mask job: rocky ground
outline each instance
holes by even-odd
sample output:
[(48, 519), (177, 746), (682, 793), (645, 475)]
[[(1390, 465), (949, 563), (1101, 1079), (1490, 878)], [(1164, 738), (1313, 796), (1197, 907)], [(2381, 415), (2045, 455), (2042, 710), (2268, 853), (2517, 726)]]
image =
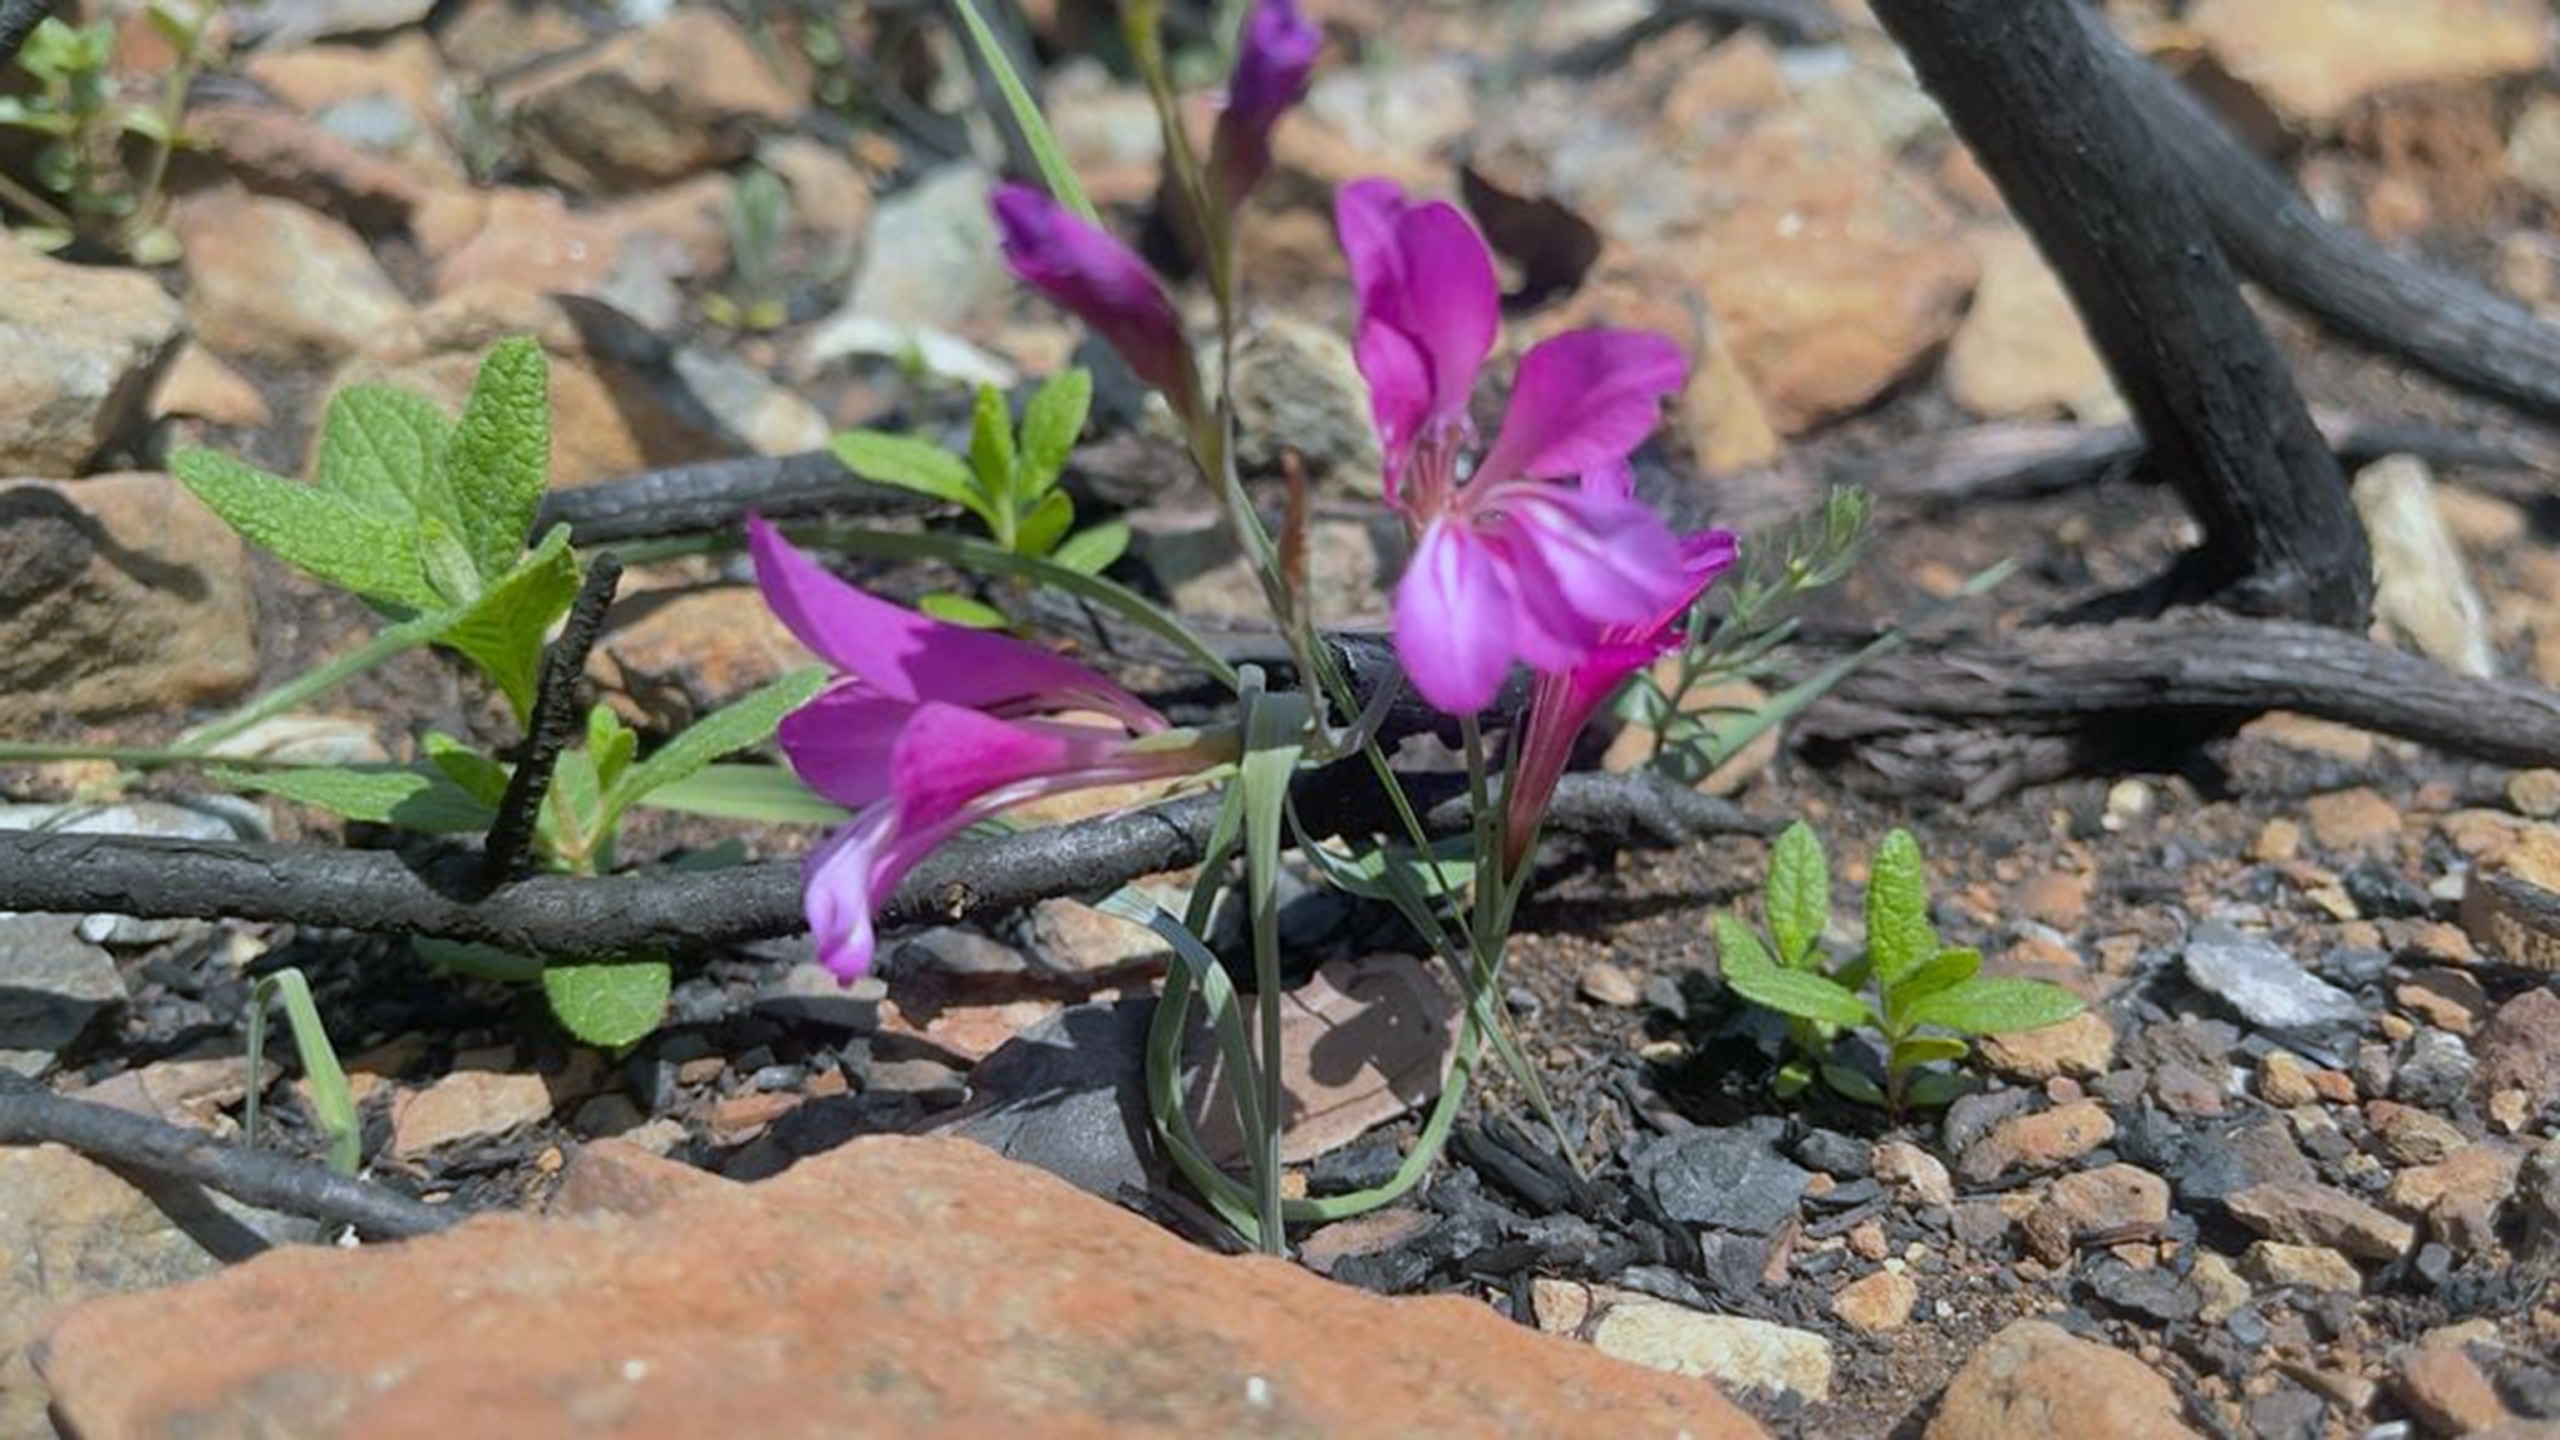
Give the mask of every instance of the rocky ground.
[[(255, 1082), (292, 1146), (317, 1153), (284, 1066), (248, 1075), (239, 1038), (251, 983), (286, 964), (309, 973), (363, 1103), (368, 1175), (447, 1207), (508, 1213), (429, 1239), (340, 1254), (311, 1223), (145, 1185), (48, 1146), (0, 1154), (0, 1432), (90, 1434), (471, 1432), (538, 1412), (593, 1432), (690, 1433), (753, 1405), (780, 1431), (1306, 1433), (2560, 1435), (2560, 928), (2481, 883), (2501, 873), (2560, 889), (2560, 770), (2503, 771), (2280, 713), (2163, 771), (2087, 777), (1957, 809), (1770, 744), (1710, 780), (1756, 817), (1813, 819), (1853, 881), (1893, 825), (1920, 835), (1946, 937), (2087, 998), (2084, 1017), (1986, 1046), (1983, 1086), (1945, 1111), (1902, 1117), (1769, 1090), (1777, 1035), (1717, 982), (1706, 917), (1755, 893), (1766, 847), (1745, 837), (1648, 852), (1554, 846), (1507, 979), (1580, 1173), (1498, 1083), (1414, 1200), (1304, 1236), (1297, 1267), (1229, 1259), (1137, 1146), (1136, 1046), (1164, 956), (1147, 935), (1060, 900), (998, 925), (911, 933), (844, 991), (793, 940), (690, 959), (660, 1032), (620, 1056), (574, 1046), (527, 992), (433, 972), (394, 936), (109, 916), (0, 915), (0, 1066), (231, 1139)], [(183, 258), (157, 270), (0, 244), (0, 603), (0, 737), (139, 745), (357, 643), (372, 617), (244, 547), (161, 472), (173, 447), (208, 443), (298, 474), (335, 385), (387, 379), (456, 405), (488, 343), (531, 333), (551, 355), (559, 485), (728, 454), (800, 452), (855, 424), (950, 430), (974, 380), (1036, 380), (1078, 354), (1077, 332), (1018, 295), (998, 264), (984, 201), (996, 173), (960, 52), (915, 6), (269, 0), (230, 17), (231, 53), (199, 87), (170, 217)], [(1235, 362), (1250, 465), (1296, 449), (1313, 476), (1327, 618), (1376, 618), (1388, 553), (1326, 204), (1334, 184), (1367, 173), (1469, 198), (1516, 269), (1515, 343), (1584, 322), (1662, 327), (1699, 360), (1649, 472), (1680, 510), (1755, 530), (1853, 473), (1881, 492), (1879, 544), (1816, 620), (1890, 624), (2007, 556), (2019, 576), (1933, 625), (1990, 632), (2145, 578), (2195, 534), (2169, 494), (2118, 479), (2032, 500), (1933, 505), (1919, 492), (1936, 441), (2123, 416), (2056, 283), (1856, 0), (1828, 0), (1831, 27), (1630, 26), (1648, 6), (1307, 3), (1330, 46), (1245, 233), (1254, 325)], [(2337, 219), (2560, 318), (2560, 106), (2549, 12), (2527, 0), (2130, 0), (2118, 26), (2193, 81)], [(2395, 456), (2357, 474), (2388, 635), (2457, 669), (2560, 683), (2560, 556), (2542, 474)], [(1316, 1193), (1383, 1179), (1437, 1073), (1454, 1012), (1391, 915), (1310, 889), (1283, 916), (1297, 957), (1293, 1162)], [(590, 671), (598, 692), (657, 734), (802, 661), (728, 557), (637, 566)], [(1, 826), (380, 844), (313, 813), (209, 793), (201, 777), (66, 763), (0, 769)], [(1032, 4), (1055, 126), (1096, 200), (1135, 231), (1159, 178), (1150, 105), (1102, 64), (1102, 6)], [(426, 728), (506, 739), (504, 709), (423, 654), (361, 679), (248, 743), (349, 760), (407, 757)], [(1250, 619), (1254, 602), (1196, 495), (1144, 491), (1096, 468), (1087, 498), (1126, 508), (1140, 542), (1119, 573), (1203, 620)], [(2308, 400), (2344, 420), (2536, 445), (2531, 432), (2269, 312)], [(143, 19), (116, 8), (121, 83), (146, 91), (167, 61)], [(1102, 440), (1143, 446), (1134, 397), (1104, 391)], [(635, 854), (728, 832), (644, 829)], [(807, 834), (748, 834), (756, 853), (794, 854)]]

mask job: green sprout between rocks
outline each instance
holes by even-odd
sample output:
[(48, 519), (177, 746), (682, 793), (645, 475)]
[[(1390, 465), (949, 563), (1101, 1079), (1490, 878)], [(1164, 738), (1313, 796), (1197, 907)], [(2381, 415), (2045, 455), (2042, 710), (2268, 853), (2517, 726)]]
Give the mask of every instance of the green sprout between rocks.
[(38, 25), (16, 59), (16, 68), (34, 82), (30, 93), (0, 97), (0, 126), (42, 136), (29, 182), (0, 173), (0, 203), (18, 214), (10, 232), (21, 242), (44, 252), (89, 245), (147, 264), (167, 264), (179, 258), (179, 241), (165, 223), (164, 181), (173, 151), (185, 141), (180, 126), (190, 92), (206, 61), (211, 21), (221, 7), (210, 0), (151, 0), (145, 20), (175, 54), (157, 94), (145, 103), (128, 103), (117, 95), (114, 73), (117, 22), (107, 17), (77, 27), (49, 17)]
[[(1916, 841), (1901, 828), (1889, 833), (1875, 855), (1866, 896), (1866, 947), (1837, 968), (1828, 963), (1822, 942), (1831, 914), (1829, 867), (1821, 840), (1800, 820), (1781, 835), (1772, 855), (1763, 895), (1768, 940), (1730, 911), (1714, 917), (1714, 934), (1725, 981), (1737, 995), (1786, 1016), (1794, 1053), (1781, 1065), (1775, 1085), (1783, 1097), (1800, 1093), (1818, 1079), (1847, 1098), (1885, 1106), (1898, 1117), (1908, 1105), (1942, 1106), (1962, 1091), (1963, 1075), (1950, 1066), (1969, 1055), (1968, 1037), (2027, 1031), (2062, 1022), (2085, 1008), (2070, 991), (2041, 980), (1982, 977), (1979, 950), (1942, 945), (1929, 918), (1924, 862)], [(1842, 1054), (1844, 1036), (1872, 1027), (1884, 1043), (1883, 1083)]]

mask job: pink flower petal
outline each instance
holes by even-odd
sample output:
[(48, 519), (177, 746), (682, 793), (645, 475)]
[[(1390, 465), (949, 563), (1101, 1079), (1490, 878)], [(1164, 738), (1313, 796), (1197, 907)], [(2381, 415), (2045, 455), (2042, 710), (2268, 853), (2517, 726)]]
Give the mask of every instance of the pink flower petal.
[(875, 865), (895, 837), (895, 805), (884, 800), (866, 810), (812, 851), (803, 860), (804, 911), (822, 963), (842, 980), (852, 981), (869, 969), (875, 947), (874, 902), (888, 893), (874, 882)]
[(1494, 484), (1519, 475), (1546, 480), (1577, 475), (1623, 461), (1659, 423), (1661, 399), (1681, 389), (1687, 368), (1676, 345), (1660, 334), (1628, 330), (1581, 330), (1557, 336), (1534, 347), (1523, 357), (1501, 431), (1478, 469), (1475, 483)]
[(890, 795), (890, 757), (898, 735), (917, 708), (913, 702), (885, 695), (865, 683), (838, 682), (783, 719), (775, 736), (797, 776), (813, 790), (833, 802), (858, 809)]
[(937, 700), (979, 708), (1089, 709), (1112, 714), (1141, 732), (1165, 728), (1163, 718), (1111, 680), (1069, 659), (1000, 634), (948, 624), (874, 597), (834, 576), (783, 539), (770, 525), (751, 515), (747, 524), (758, 583), (770, 608), (803, 645), (883, 695), (911, 702)]
[(1494, 550), (1460, 523), (1439, 520), (1425, 527), (1395, 595), (1395, 641), (1399, 659), (1419, 694), (1445, 713), (1465, 715), (1480, 712), (1498, 693), (1514, 655), (1515, 607), (1510, 589)]
[(1428, 362), (1405, 333), (1383, 322), (1362, 324), (1355, 345), (1355, 358), (1370, 390), (1373, 417), (1386, 462), (1386, 498), (1391, 505), (1398, 503), (1404, 465), (1430, 413), (1431, 385)]
[(996, 719), (964, 707), (929, 703), (920, 707), (900, 734), (890, 762), (891, 786), (899, 802), (902, 826), (912, 829), (938, 824), (982, 796), (1039, 776), (1091, 769), (1125, 746), (1127, 737), (1114, 730), (1033, 725)]
[[(1410, 206), (1393, 182), (1371, 178), (1344, 186), (1337, 196), (1337, 226), (1360, 301), (1362, 330), (1379, 323), (1401, 333), (1423, 360), (1429, 379), (1424, 424), (1465, 424), (1469, 396), (1498, 330), (1500, 294), (1489, 251), (1471, 224), (1453, 205), (1436, 201)], [(1409, 384), (1408, 375), (1368, 376), (1374, 392), (1382, 383)], [(1389, 428), (1382, 412), (1381, 432)]]
[(1655, 617), (1682, 592), (1684, 577), (1678, 544), (1651, 508), (1632, 498), (1610, 498), (1553, 484), (1521, 485), (1506, 490), (1506, 522), (1515, 539), (1521, 590), (1558, 598), (1564, 608), (1588, 621), (1593, 640), (1604, 626), (1637, 624)]

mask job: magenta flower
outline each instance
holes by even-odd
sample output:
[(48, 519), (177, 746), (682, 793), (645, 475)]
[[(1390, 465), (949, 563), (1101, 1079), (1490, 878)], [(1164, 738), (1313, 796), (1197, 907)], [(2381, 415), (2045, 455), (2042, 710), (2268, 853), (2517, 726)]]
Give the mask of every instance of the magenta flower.
[(1394, 183), (1372, 179), (1345, 186), (1336, 199), (1340, 236), (1358, 293), (1360, 320), (1355, 349), (1386, 455), (1386, 496), (1417, 536), (1395, 599), (1396, 644), (1404, 669), (1424, 698), (1446, 713), (1474, 713), (1491, 701), (1515, 660), (1545, 673), (1578, 665), (1614, 627), (1642, 625), (1674, 605), (1688, 588), (1680, 548), (1660, 519), (1621, 483), (1576, 486), (1559, 482), (1618, 470), (1657, 423), (1659, 402), (1684, 384), (1686, 364), (1673, 342), (1650, 332), (1585, 329), (1534, 346), (1521, 360), (1508, 411), (1493, 444), (1465, 471), (1475, 437), (1467, 404), (1499, 326), (1499, 292), (1489, 252), (1469, 221), (1445, 201), (1409, 204)]
[(794, 549), (770, 526), (751, 516), (748, 525), (758, 584), (772, 610), (802, 643), (843, 672), (842, 678), (783, 721), (778, 738), (795, 771), (814, 791), (858, 812), (804, 861), (804, 903), (822, 963), (848, 981), (868, 968), (874, 947), (873, 914), (911, 869), (946, 839), (1004, 810), (1044, 796), (1115, 783), (1194, 774), (1223, 757), (1217, 740), (1170, 730), (1163, 717), (1120, 686), (1078, 663), (1000, 634), (947, 624), (864, 593)]
[(1271, 133), (1280, 117), (1303, 98), (1322, 43), (1321, 30), (1301, 17), (1293, 0), (1260, 0), (1244, 20), (1235, 68), (1212, 141), (1209, 169), (1219, 202), (1230, 208), (1241, 203), (1269, 168)]
[[(1734, 533), (1717, 527), (1679, 538), (1680, 584), (1664, 607), (1641, 623), (1608, 626), (1583, 658), (1568, 669), (1540, 672), (1533, 685), (1531, 705), (1521, 729), (1518, 753), (1504, 784), (1504, 876), (1516, 876), (1581, 731), (1624, 681), (1684, 642), (1686, 613), (1708, 586), (1733, 563), (1739, 551)], [(1622, 499), (1632, 496), (1631, 477), (1622, 466), (1587, 473), (1583, 491)]]
[(1019, 279), (1074, 315), (1102, 336), (1140, 379), (1163, 394), (1177, 413), (1196, 426), (1202, 420), (1201, 390), (1192, 355), (1179, 320), (1161, 284), (1143, 260), (1116, 239), (1032, 187), (1006, 183), (995, 190), (992, 207), (1007, 264)]

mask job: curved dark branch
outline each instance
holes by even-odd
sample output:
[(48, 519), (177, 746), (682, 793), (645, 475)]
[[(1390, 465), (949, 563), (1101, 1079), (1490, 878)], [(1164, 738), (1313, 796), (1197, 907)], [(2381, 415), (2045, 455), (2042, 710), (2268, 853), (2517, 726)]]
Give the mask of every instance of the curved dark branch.
[(2113, 38), (2078, 0), (1874, 0), (1873, 7), (2062, 281), (2161, 468), (2206, 531), (2202, 549), (2182, 567), (2194, 593), (2244, 611), (2359, 626), (2370, 602), (2370, 559), (2334, 463), (2292, 385), (2283, 360), (2249, 309), (2183, 174), (2169, 159), (2143, 119), (2122, 68), (2108, 61)]
[(583, 546), (716, 531), (732, 526), (750, 509), (775, 519), (826, 514), (865, 516), (916, 516), (934, 513), (942, 507), (920, 495), (867, 481), (849, 472), (829, 451), (812, 451), (783, 456), (721, 460), (642, 472), (571, 489), (553, 490), (545, 496), (533, 533), (541, 534), (555, 524), (569, 524), (574, 542)]
[(102, 1104), (61, 1095), (14, 1079), (0, 1084), (0, 1144), (56, 1143), (112, 1166), (187, 1181), (266, 1209), (348, 1225), (375, 1238), (398, 1239), (438, 1231), (466, 1217), (449, 1208), (433, 1206), (382, 1186), (343, 1176), (307, 1159), (225, 1145), (200, 1132)]
[(2401, 260), (2363, 236), (2325, 220), (2279, 170), (2250, 150), (2193, 95), (2107, 31), (2098, 52), (2160, 144), (2183, 171), (2217, 238), (2238, 268), (2336, 333), (2390, 357), (2402, 358), (2450, 385), (2500, 401), (2545, 420), (2560, 420), (2560, 329), (2537, 320), (2528, 310), (2469, 282)]
[[(67, 913), (109, 912), (159, 918), (228, 918), (431, 936), (563, 959), (605, 958), (647, 948), (680, 949), (798, 933), (803, 927), (798, 863), (764, 862), (727, 870), (601, 877), (533, 876), (481, 894), (477, 853), (450, 850), (423, 860), (393, 852), (36, 832), (0, 832), (0, 910)], [(1197, 795), (1134, 812), (944, 848), (912, 873), (881, 911), (884, 925), (954, 920), (1064, 895), (1099, 895), (1135, 878), (1196, 863), (1206, 849), (1218, 801)], [(1644, 777), (1576, 775), (1560, 785), (1548, 829), (1616, 844), (1764, 829), (1727, 803)], [(1301, 810), (1311, 828), (1333, 835), (1383, 833), (1394, 823), (1381, 792), (1363, 765), (1358, 774), (1320, 772), (1301, 779)], [(1406, 781), (1434, 835), (1466, 833), (1462, 776), (1424, 775)]]

